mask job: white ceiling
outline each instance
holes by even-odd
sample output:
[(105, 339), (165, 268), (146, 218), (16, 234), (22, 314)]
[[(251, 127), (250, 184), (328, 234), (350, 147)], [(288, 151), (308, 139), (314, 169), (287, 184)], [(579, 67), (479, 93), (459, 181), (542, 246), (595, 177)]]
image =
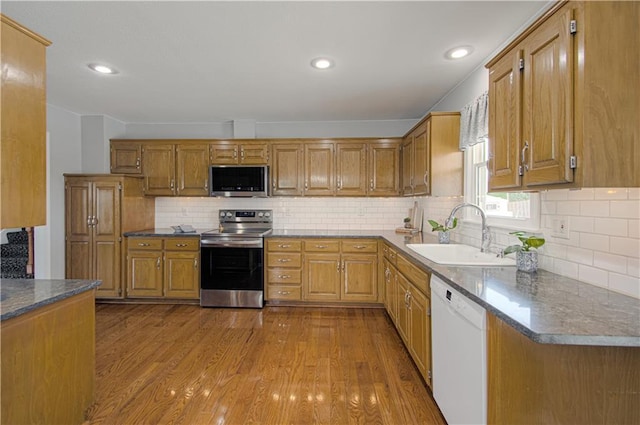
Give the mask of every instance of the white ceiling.
[[(548, 2), (482, 1), (301, 2), (123, 1), (109, 2), (87, 1), (3, 1), (0, 6), (3, 13), (54, 42), (47, 50), (48, 103), (76, 113), (106, 115), (126, 123), (200, 123), (247, 119), (259, 122), (411, 119), (420, 118), (439, 100), (475, 69), (485, 63), (490, 55)], [(472, 55), (459, 61), (446, 60), (443, 53), (456, 45), (471, 45), (476, 49)], [(335, 68), (322, 71), (312, 69), (309, 64), (313, 57), (326, 55), (336, 60)], [(88, 69), (87, 63), (103, 62), (118, 69), (118, 75), (99, 75)]]

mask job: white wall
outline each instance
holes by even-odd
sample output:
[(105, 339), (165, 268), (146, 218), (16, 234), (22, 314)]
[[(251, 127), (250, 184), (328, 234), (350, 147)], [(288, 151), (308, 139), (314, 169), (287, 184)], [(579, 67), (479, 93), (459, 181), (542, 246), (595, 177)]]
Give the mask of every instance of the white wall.
[(47, 161), (48, 194), (47, 199), (47, 225), (36, 227), (34, 236), (35, 244), (36, 278), (64, 278), (65, 272), (65, 244), (64, 240), (65, 226), (64, 203), (64, 180), (63, 173), (82, 173), (81, 138), (81, 116), (51, 105), (47, 105), (47, 128), (49, 136), (49, 145)]

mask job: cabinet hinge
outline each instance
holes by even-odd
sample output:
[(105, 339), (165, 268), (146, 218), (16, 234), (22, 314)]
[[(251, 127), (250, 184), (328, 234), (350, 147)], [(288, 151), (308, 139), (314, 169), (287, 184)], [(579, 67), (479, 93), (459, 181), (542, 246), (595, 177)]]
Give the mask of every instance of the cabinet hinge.
[(427, 316), (431, 316), (431, 308), (427, 308), (426, 313)]
[(118, 240), (118, 242), (122, 242), (122, 237), (119, 237)]
[(577, 32), (577, 21), (575, 20), (571, 20), (570, 23), (570, 34), (576, 34)]
[(121, 191), (122, 191), (122, 184), (120, 183), (118, 183), (118, 190)]
[(519, 59), (519, 65), (518, 63), (519, 69), (520, 70), (524, 70), (525, 66), (525, 62), (523, 58)]
[(577, 157), (574, 155), (573, 154), (570, 158), (570, 168), (573, 169), (577, 168)]
[(519, 176), (523, 176), (524, 174), (524, 169), (523, 165), (519, 165), (518, 168), (518, 174)]
[(427, 373), (429, 379), (431, 380), (432, 378), (432, 374), (431, 370), (428, 370)]
[(118, 288), (118, 296), (122, 295), (122, 289), (120, 288)]

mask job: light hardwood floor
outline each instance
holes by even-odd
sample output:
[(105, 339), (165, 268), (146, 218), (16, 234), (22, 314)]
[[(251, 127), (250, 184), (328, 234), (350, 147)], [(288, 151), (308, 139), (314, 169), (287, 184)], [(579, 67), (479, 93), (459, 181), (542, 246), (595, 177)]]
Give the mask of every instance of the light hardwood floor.
[(390, 321), (383, 309), (365, 309), (270, 307), (262, 309), (209, 309), (186, 305), (125, 305), (97, 304), (96, 311), (96, 400), (88, 412), (86, 424), (441, 424), (445, 423)]

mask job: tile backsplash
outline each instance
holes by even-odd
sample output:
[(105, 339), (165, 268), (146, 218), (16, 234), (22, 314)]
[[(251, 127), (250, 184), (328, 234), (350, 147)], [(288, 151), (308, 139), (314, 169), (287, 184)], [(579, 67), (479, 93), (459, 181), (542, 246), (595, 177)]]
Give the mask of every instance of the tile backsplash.
[[(547, 242), (540, 250), (540, 268), (588, 283), (632, 296), (640, 299), (640, 188), (587, 188), (579, 190), (553, 190), (541, 192), (541, 231)], [(156, 227), (166, 227), (177, 224), (190, 224), (199, 229), (218, 227), (218, 209), (240, 209), (261, 208), (274, 210), (274, 229), (344, 230), (376, 229), (392, 230), (400, 226), (416, 199), (425, 210), (425, 219), (445, 220), (454, 206), (464, 201), (462, 197), (380, 198), (311, 198), (276, 197), (270, 198), (156, 198)], [(451, 235), (452, 240), (480, 247), (480, 230), (477, 224), (463, 221)], [(492, 249), (501, 249), (518, 241), (508, 233), (513, 229), (492, 227)], [(568, 240), (551, 236), (552, 223), (555, 219), (566, 219), (568, 223)], [(424, 231), (431, 230), (426, 223)]]

